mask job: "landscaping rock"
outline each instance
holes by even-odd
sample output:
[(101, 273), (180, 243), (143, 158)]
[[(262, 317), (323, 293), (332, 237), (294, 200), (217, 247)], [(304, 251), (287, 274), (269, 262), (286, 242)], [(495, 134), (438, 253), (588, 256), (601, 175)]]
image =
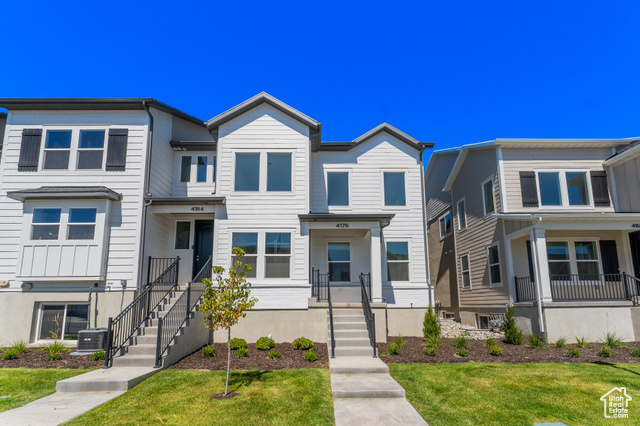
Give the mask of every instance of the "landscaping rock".
[(468, 326), (462, 325), (461, 323), (454, 321), (440, 321), (441, 331), (442, 338), (454, 338), (464, 333), (468, 333), (468, 338), (472, 340), (486, 340), (490, 338), (499, 339), (503, 339), (505, 334), (498, 332), (494, 332), (487, 330), (478, 330)]

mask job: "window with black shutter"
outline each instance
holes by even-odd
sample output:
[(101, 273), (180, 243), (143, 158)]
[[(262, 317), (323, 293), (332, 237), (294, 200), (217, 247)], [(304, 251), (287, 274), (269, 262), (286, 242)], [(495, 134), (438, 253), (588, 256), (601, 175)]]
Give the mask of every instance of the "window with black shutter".
[(523, 207), (539, 207), (537, 188), (536, 183), (536, 175), (534, 171), (528, 172), (520, 172), (520, 178), (522, 198)]
[(106, 166), (106, 171), (124, 171), (126, 164), (126, 157), (128, 133), (128, 129), (110, 129), (109, 131)]
[(591, 180), (594, 203), (596, 207), (610, 207), (610, 199), (608, 190), (607, 179), (607, 175), (605, 171), (591, 171)]
[(23, 129), (20, 153), (18, 165), (18, 171), (37, 171), (38, 167), (42, 135), (42, 129)]

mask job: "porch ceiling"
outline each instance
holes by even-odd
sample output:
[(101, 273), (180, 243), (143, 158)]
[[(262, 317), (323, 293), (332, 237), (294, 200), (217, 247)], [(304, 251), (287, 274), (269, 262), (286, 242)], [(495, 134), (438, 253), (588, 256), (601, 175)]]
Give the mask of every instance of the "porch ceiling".
[(311, 213), (309, 214), (302, 214), (298, 215), (301, 222), (343, 222), (347, 223), (354, 222), (379, 222), (381, 227), (387, 226), (396, 214), (368, 214), (346, 213)]
[(148, 197), (144, 200), (148, 202), (155, 205), (210, 205), (225, 204), (225, 197)]

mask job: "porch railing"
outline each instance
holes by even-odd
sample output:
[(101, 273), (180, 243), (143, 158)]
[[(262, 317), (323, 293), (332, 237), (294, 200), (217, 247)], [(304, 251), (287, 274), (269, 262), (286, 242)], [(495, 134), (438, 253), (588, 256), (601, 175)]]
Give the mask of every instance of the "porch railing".
[(212, 268), (212, 260), (210, 256), (205, 264), (196, 275), (192, 282), (188, 283), (187, 288), (180, 296), (167, 312), (163, 316), (158, 318), (156, 357), (155, 368), (160, 367), (162, 358), (177, 335), (190, 318), (192, 313), (197, 306), (203, 293), (204, 287), (203, 278), (211, 278)]
[(534, 301), (536, 300), (536, 294), (535, 283), (531, 277), (515, 277), (516, 299), (517, 302)]
[(149, 256), (148, 264), (147, 283), (152, 283), (160, 277), (161, 273), (162, 275), (177, 258), (154, 258)]
[(311, 273), (312, 293), (312, 297), (316, 297), (316, 301), (324, 301), (328, 300), (329, 296), (329, 274), (320, 274), (319, 269), (312, 268)]
[(364, 282), (370, 283), (370, 273), (366, 274), (361, 273), (359, 277), (361, 288), (361, 298), (363, 311), (371, 345), (373, 349), (373, 358), (377, 357), (377, 353), (375, 331), (375, 315), (372, 311), (370, 303), (370, 287), (368, 293)]
[(364, 287), (366, 291), (366, 295), (368, 299), (371, 303), (372, 299), (371, 286), (371, 273), (363, 274), (361, 272), (360, 277), (363, 283)]
[(154, 281), (147, 285), (141, 293), (126, 307), (114, 318), (109, 317), (108, 321), (107, 336), (107, 341), (105, 353), (105, 369), (110, 367), (114, 356), (129, 340), (141, 327), (144, 322), (150, 317), (150, 313), (154, 311), (162, 301), (178, 284), (178, 278), (180, 257), (176, 257), (168, 266)]

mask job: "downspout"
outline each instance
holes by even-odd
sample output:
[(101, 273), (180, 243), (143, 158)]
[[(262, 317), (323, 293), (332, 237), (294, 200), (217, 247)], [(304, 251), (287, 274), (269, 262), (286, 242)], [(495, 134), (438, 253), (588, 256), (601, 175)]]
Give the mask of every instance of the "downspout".
[(435, 308), (433, 301), (433, 291), (430, 279), (429, 256), (428, 249), (427, 222), (425, 201), (425, 190), (426, 186), (425, 181), (425, 174), (423, 162), (423, 155), (425, 148), (421, 146), (420, 155), (420, 164), (421, 186), (421, 204), (423, 220), (423, 230), (424, 248), (425, 258), (426, 276), (429, 296), (428, 304)]
[[(543, 314), (544, 309), (543, 307), (541, 289), (541, 282), (542, 278), (540, 270), (540, 262), (538, 257), (537, 248), (537, 241), (532, 241), (535, 245), (533, 252), (535, 258), (537, 278), (536, 282), (537, 302), (537, 306), (539, 323), (540, 333), (543, 334), (545, 333), (544, 319)], [(534, 231), (537, 226), (542, 222), (542, 217), (538, 217), (538, 221), (531, 227), (530, 232)], [(533, 233), (534, 238), (536, 233)]]
[[(457, 247), (458, 249), (457, 240), (457, 228), (454, 224), (453, 218), (454, 216), (454, 210), (459, 223), (460, 219), (458, 216), (457, 206), (454, 206), (453, 185), (450, 191), (451, 210), (452, 224), (452, 233), (454, 244), (454, 259), (456, 275), (456, 283), (457, 305), (457, 312), (453, 312), (457, 314), (457, 318), (461, 320), (461, 301), (459, 276), (463, 273), (458, 274), (458, 256)], [(465, 202), (465, 215), (466, 213), (466, 200)]]
[(149, 127), (147, 145), (146, 168), (146, 172), (143, 190), (143, 208), (141, 222), (141, 240), (138, 263), (138, 281), (139, 285), (137, 289), (142, 290), (142, 285), (144, 266), (144, 252), (146, 237), (147, 208), (152, 202), (144, 200), (144, 197), (149, 197), (152, 195), (149, 191), (151, 170), (151, 166), (152, 146), (153, 138), (154, 118), (150, 111), (149, 107), (146, 101), (142, 101), (142, 105), (149, 117)]

